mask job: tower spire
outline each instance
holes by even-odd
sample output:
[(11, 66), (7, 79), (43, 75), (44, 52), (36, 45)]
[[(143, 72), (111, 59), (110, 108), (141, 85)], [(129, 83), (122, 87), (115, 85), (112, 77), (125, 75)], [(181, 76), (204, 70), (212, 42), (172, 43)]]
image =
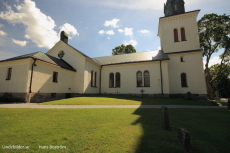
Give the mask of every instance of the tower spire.
[(166, 4), (164, 4), (164, 11), (165, 17), (179, 14), (185, 13), (185, 9), (184, 4), (185, 4), (184, 0), (167, 0)]

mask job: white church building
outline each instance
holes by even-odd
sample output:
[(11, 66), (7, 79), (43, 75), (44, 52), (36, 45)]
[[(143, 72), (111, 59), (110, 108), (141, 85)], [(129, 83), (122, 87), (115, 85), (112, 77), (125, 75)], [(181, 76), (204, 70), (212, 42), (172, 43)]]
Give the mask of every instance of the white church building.
[(206, 93), (206, 87), (203, 67), (202, 56), (203, 52), (200, 48), (198, 29), (196, 18), (200, 10), (185, 12), (183, 0), (167, 0), (164, 9), (165, 17), (159, 18), (158, 35), (160, 39), (162, 51), (160, 49), (156, 55), (154, 51), (141, 52), (128, 54), (92, 58), (68, 44), (68, 36), (65, 32), (61, 32), (60, 41), (55, 44), (47, 53), (37, 52), (0, 61), (0, 97), (9, 95), (20, 98), (26, 102), (39, 102), (72, 97), (83, 94), (109, 94), (130, 95), (140, 95), (143, 88), (145, 96), (158, 97), (180, 97), (184, 95), (188, 92), (200, 97), (205, 97)]

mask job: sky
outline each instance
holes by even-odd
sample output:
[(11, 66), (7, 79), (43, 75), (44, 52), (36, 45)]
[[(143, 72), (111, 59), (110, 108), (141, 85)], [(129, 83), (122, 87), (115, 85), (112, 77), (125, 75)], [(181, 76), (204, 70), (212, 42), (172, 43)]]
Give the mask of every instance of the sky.
[[(69, 34), (69, 44), (92, 58), (104, 56), (110, 56), (113, 48), (122, 44), (132, 44), (135, 48), (137, 52), (158, 50), (160, 46), (160, 40), (157, 35), (159, 18), (164, 16), (164, 12), (163, 7), (167, 0), (81, 0), (0, 0), (0, 60), (39, 51), (46, 53), (53, 45), (59, 41), (60, 37), (60, 32), (63, 30)], [(215, 13), (219, 15), (225, 14), (230, 15), (230, 0), (185, 0), (185, 10), (186, 12), (200, 9), (201, 10), (197, 18), (197, 22), (204, 14)], [(213, 54), (209, 66), (220, 62), (219, 57), (220, 52)]]

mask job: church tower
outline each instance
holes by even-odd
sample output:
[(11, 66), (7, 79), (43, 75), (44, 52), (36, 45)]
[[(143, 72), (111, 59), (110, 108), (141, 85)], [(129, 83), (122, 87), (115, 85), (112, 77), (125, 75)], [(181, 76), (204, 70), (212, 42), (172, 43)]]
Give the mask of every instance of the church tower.
[(185, 0), (167, 0), (166, 4), (164, 4), (164, 11), (165, 17), (161, 17), (159, 20), (158, 35), (160, 38), (161, 46), (165, 53), (183, 52), (186, 51), (200, 50), (199, 37), (198, 32), (198, 28), (196, 18), (200, 10), (191, 11), (189, 12), (185, 12), (184, 1)]
[(165, 16), (160, 18), (159, 20), (158, 35), (160, 38), (161, 47), (165, 54), (167, 54), (170, 60), (168, 62), (168, 71), (163, 73), (168, 73), (169, 84), (169, 88), (170, 94), (175, 95), (183, 95), (190, 91), (193, 94), (206, 95), (206, 89), (204, 73), (202, 56), (203, 52), (200, 46), (199, 40), (198, 27), (196, 19), (198, 14), (201, 10), (196, 10), (188, 12), (185, 12), (184, 0), (167, 0), (166, 4), (164, 4), (164, 12)]

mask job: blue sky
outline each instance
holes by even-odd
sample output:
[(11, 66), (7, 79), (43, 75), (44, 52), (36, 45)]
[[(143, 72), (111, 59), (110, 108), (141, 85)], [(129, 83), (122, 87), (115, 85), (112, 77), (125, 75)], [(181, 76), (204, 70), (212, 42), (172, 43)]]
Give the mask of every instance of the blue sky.
[[(163, 10), (163, 6), (166, 0), (81, 0), (0, 0), (0, 60), (6, 59), (12, 57), (34, 52), (38, 51), (47, 52), (59, 39), (60, 30), (66, 30), (69, 34), (69, 44), (91, 57), (110, 56), (113, 48), (122, 44), (127, 44), (132, 43), (138, 52), (153, 50), (157, 50), (160, 45), (160, 40), (157, 35), (159, 18), (164, 16)], [(204, 14), (214, 13), (221, 14), (230, 14), (230, 4), (229, 0), (189, 0), (185, 0), (185, 12), (200, 9), (201, 10), (197, 18), (198, 21)], [(212, 56), (211, 64), (218, 62), (219, 53)]]

